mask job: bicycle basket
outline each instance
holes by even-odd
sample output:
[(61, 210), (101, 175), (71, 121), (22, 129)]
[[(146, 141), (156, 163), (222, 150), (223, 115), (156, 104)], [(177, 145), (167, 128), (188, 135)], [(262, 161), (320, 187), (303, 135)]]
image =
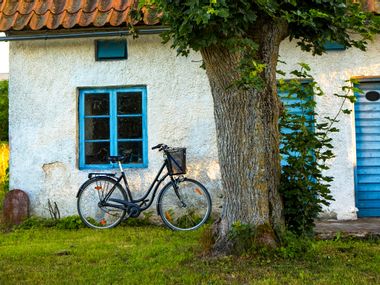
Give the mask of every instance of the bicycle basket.
[(166, 152), (168, 163), (168, 170), (170, 175), (176, 175), (185, 174), (187, 170), (186, 167), (186, 148), (171, 148), (166, 151)]

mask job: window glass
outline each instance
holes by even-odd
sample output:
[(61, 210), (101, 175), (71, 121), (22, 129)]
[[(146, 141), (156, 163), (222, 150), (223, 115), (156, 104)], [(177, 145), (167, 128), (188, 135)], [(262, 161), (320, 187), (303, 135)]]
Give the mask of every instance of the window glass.
[(142, 94), (139, 92), (119, 92), (117, 95), (117, 103), (118, 107), (117, 108), (118, 114), (141, 114), (142, 112)]
[(95, 40), (96, 46), (96, 59), (97, 61), (108, 60), (119, 60), (126, 59), (128, 58), (127, 47), (127, 41), (125, 40), (97, 40), (96, 42)]
[(110, 146), (109, 142), (86, 142), (85, 145), (85, 159), (87, 164), (109, 164), (109, 162), (107, 158), (110, 152)]
[(142, 138), (142, 117), (119, 117), (118, 120), (118, 138), (121, 139)]
[(85, 140), (90, 140), (109, 139), (110, 135), (109, 120), (109, 118), (86, 118), (85, 121)]
[(98, 94), (86, 94), (85, 97), (85, 114), (86, 116), (99, 115), (109, 115), (109, 94), (107, 93), (100, 93)]
[(118, 145), (118, 151), (120, 154), (130, 154), (128, 155), (127, 155), (128, 161), (128, 163), (142, 163), (143, 159), (142, 148), (142, 142), (119, 142)]

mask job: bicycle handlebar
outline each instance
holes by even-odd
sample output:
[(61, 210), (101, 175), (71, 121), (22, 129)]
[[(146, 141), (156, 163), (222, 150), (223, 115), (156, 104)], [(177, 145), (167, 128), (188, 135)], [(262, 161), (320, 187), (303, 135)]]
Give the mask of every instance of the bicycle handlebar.
[(160, 149), (158, 150), (160, 151), (164, 150), (168, 148), (168, 146), (164, 144), (159, 144), (155, 146), (154, 145), (151, 149), (153, 150), (156, 149)]

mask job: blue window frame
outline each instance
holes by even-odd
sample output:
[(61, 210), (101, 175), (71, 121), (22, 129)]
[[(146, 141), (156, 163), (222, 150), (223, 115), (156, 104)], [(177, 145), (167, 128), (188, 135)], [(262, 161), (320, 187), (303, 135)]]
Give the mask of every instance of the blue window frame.
[(111, 60), (119, 60), (128, 59), (127, 42), (126, 40), (97, 40), (96, 42), (95, 40), (96, 49), (95, 47), (96, 55), (96, 60), (98, 61)]
[(108, 155), (122, 155), (127, 153), (128, 160), (123, 166), (134, 168), (147, 167), (148, 163), (147, 152), (147, 95), (146, 88), (138, 86), (136, 87), (114, 88), (92, 88), (79, 90), (79, 169), (106, 169), (111, 167), (107, 159)]
[(344, 45), (333, 41), (326, 41), (324, 45), (324, 48), (328, 51), (343, 51), (347, 48)]
[[(302, 109), (300, 105), (305, 102), (310, 102), (308, 101), (315, 99), (313, 98), (302, 99), (298, 98), (295, 94), (290, 94), (286, 92), (281, 92), (279, 89), (278, 93), (278, 97), (279, 96), (285, 108), (287, 109), (290, 114), (296, 115), (300, 115), (304, 114), (306, 121), (307, 126), (314, 132), (314, 126), (313, 122), (315, 116), (310, 113), (314, 113), (314, 109)], [(283, 166), (288, 165), (286, 156), (283, 156), (281, 162), (281, 166)], [(286, 128), (281, 130), (281, 133), (288, 134), (293, 132), (293, 130)], [(311, 81), (307, 80), (301, 80), (301, 82), (303, 86)], [(294, 155), (296, 154), (295, 152)]]

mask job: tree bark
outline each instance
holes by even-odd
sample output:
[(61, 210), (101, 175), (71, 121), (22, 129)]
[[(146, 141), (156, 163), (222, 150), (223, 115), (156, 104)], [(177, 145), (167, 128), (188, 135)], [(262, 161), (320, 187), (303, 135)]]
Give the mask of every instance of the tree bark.
[(214, 104), (214, 112), (217, 134), (217, 142), (222, 181), (224, 203), (221, 218), (214, 226), (215, 239), (214, 252), (218, 254), (228, 253), (232, 250), (233, 242), (228, 237), (233, 224), (237, 222), (251, 225), (257, 228), (263, 225), (270, 230), (264, 232), (256, 239), (267, 245), (275, 246), (276, 240), (274, 233), (283, 229), (284, 225), (282, 201), (278, 189), (280, 178), (279, 136), (278, 121), (282, 106), (277, 95), (276, 80), (276, 69), (280, 42), (284, 39), (286, 26), (266, 19), (252, 30), (252, 38), (259, 46), (256, 60), (267, 65), (262, 75), (265, 85), (263, 89), (240, 89), (232, 84), (241, 77), (238, 69), (242, 55), (241, 52), (231, 50), (221, 45), (210, 46), (201, 50), (202, 55), (211, 88)]

